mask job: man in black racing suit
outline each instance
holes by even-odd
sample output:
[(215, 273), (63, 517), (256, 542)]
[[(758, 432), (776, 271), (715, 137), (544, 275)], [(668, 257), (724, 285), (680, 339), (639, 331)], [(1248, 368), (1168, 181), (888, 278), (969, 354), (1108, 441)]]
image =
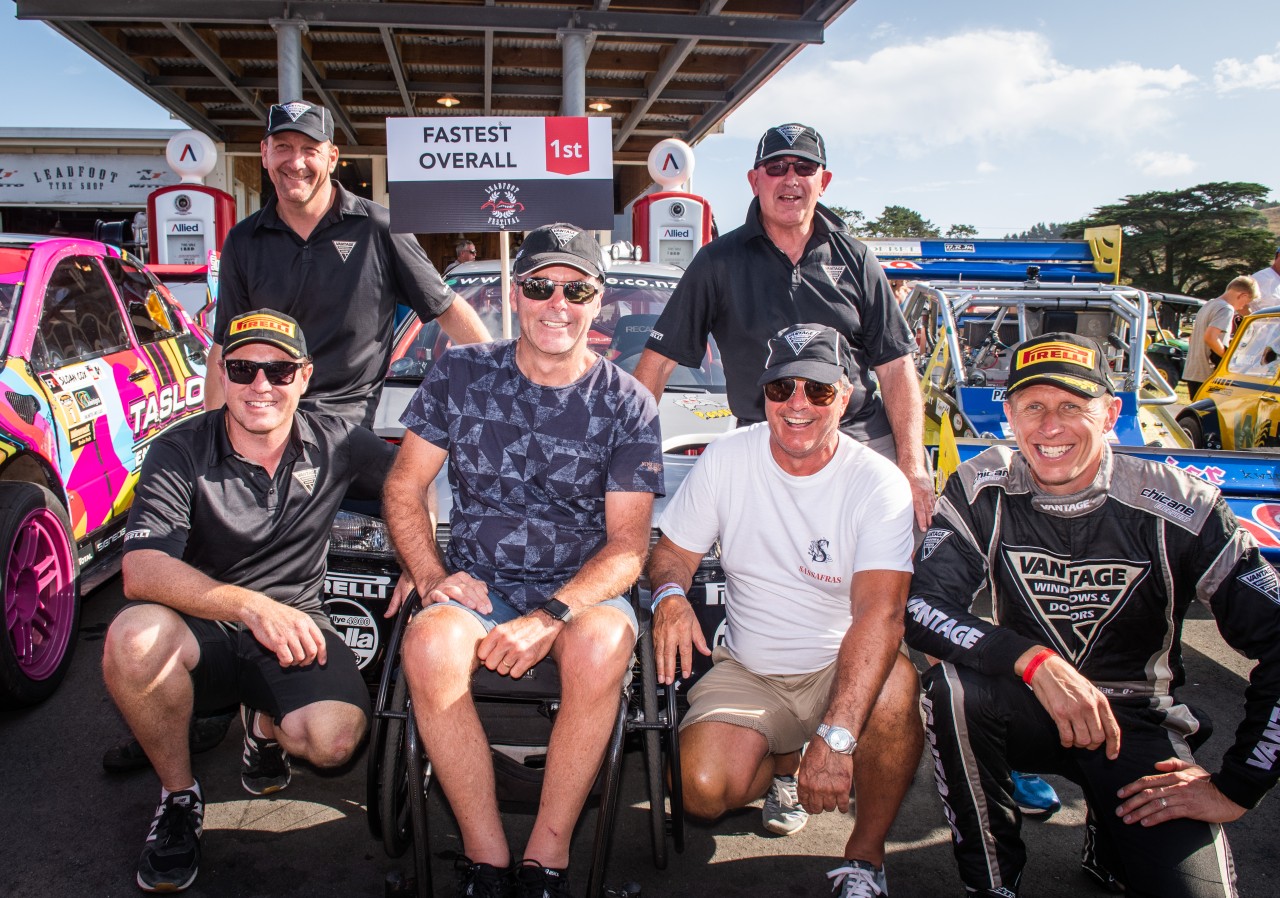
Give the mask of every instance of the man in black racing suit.
[[(1166, 464), (1113, 453), (1105, 442), (1119, 412), (1100, 345), (1072, 334), (1047, 334), (1015, 348), (1004, 409), (1020, 448), (995, 446), (957, 468), (940, 498), (932, 527), (917, 552), (905, 624), (908, 645), (942, 660), (924, 676), (926, 725), (939, 792), (953, 833), (954, 852), (968, 894), (1016, 896), (1026, 855), (1012, 793), (1011, 769), (1063, 775), (1080, 784), (1097, 828), (1098, 861), (1131, 896), (1235, 896), (1234, 869), (1221, 826), (1256, 805), (1280, 774), (1280, 580), (1228, 508), (1217, 488)], [(1172, 695), (1183, 679), (1180, 640), (1182, 621), (1193, 598), (1209, 606), (1227, 643), (1257, 661), (1245, 693), (1246, 713), (1220, 771), (1212, 775), (1196, 765), (1186, 740), (1200, 724)], [(996, 624), (972, 614), (970, 604), (989, 586)]]

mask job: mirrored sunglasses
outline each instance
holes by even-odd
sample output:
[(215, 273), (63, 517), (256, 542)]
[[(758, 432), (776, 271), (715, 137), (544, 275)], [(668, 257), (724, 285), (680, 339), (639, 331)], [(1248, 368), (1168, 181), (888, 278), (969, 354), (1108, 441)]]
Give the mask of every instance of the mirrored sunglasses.
[(557, 286), (561, 287), (566, 301), (572, 304), (585, 304), (591, 301), (599, 291), (597, 285), (587, 281), (578, 280), (567, 282), (559, 282), (545, 277), (534, 277), (516, 281), (526, 298), (538, 301), (544, 301), (551, 298)]
[(817, 163), (807, 160), (786, 161), (780, 160), (770, 160), (760, 165), (770, 177), (781, 177), (785, 175), (789, 168), (793, 168), (799, 177), (810, 177), (817, 173), (821, 166)]
[(241, 359), (224, 359), (223, 363), (229, 379), (233, 383), (242, 385), (253, 384), (260, 370), (264, 373), (269, 384), (276, 386), (284, 386), (292, 383), (298, 370), (305, 366), (306, 362), (271, 361), (265, 362), (257, 362)]
[[(809, 403), (818, 407), (825, 407), (831, 405), (837, 394), (838, 390), (836, 385), (803, 380), (803, 387), (805, 395)], [(780, 403), (788, 401), (794, 393), (797, 383), (797, 378), (786, 377), (766, 383), (764, 387), (765, 396), (769, 401)]]

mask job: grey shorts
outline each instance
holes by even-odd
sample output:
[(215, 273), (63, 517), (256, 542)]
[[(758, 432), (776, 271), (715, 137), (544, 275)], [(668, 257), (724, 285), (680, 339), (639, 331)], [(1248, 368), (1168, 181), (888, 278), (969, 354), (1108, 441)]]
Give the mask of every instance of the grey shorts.
[(680, 724), (681, 729), (696, 723), (721, 722), (753, 729), (765, 737), (770, 753), (779, 754), (800, 750), (811, 737), (827, 710), (837, 666), (836, 662), (811, 673), (791, 675), (762, 675), (754, 673), (734, 659), (727, 647), (718, 645), (712, 654), (713, 666), (696, 684), (689, 694), (690, 707)]

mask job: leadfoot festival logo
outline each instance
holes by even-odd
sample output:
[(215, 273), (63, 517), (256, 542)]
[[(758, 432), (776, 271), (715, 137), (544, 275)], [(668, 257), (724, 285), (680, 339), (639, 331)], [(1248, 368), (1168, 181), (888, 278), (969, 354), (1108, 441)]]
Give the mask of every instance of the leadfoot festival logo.
[(480, 208), (488, 213), (488, 224), (505, 229), (520, 222), (520, 214), (526, 207), (516, 198), (521, 188), (508, 182), (498, 182), (485, 187), (486, 201)]

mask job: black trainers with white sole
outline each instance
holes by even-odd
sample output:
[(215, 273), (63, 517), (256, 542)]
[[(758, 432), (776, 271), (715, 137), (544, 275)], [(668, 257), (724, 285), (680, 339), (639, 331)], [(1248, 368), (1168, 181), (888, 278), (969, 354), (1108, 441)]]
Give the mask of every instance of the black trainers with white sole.
[(291, 780), (291, 770), (287, 754), (277, 741), (259, 736), (255, 731), (256, 718), (261, 712), (242, 706), (241, 715), (245, 733), (242, 760), (241, 780), (244, 789), (252, 795), (261, 796), (280, 792), (288, 786)]
[(204, 806), (197, 783), (196, 788), (171, 793), (159, 803), (138, 864), (136, 879), (138, 887), (147, 892), (179, 892), (190, 886), (198, 874)]

